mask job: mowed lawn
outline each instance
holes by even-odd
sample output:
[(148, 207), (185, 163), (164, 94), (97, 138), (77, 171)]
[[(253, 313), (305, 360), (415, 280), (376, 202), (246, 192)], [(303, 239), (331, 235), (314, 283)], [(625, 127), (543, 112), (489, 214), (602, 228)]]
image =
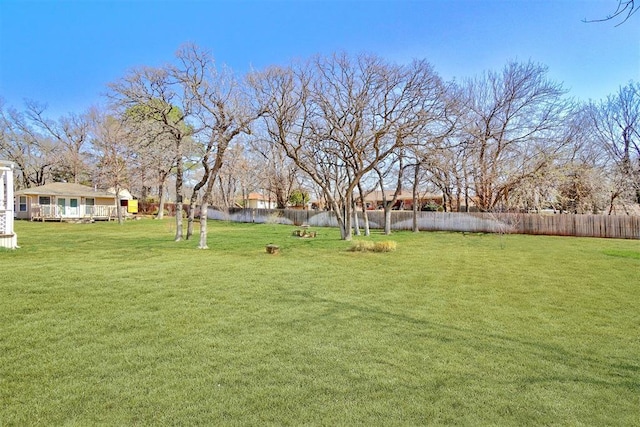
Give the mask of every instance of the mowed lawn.
[[(350, 243), (339, 240), (338, 230), (320, 228), (315, 239), (292, 238), (293, 226), (210, 222), (209, 251), (196, 250), (197, 240), (173, 242), (173, 222), (146, 220), (117, 223), (73, 224), (16, 222), (20, 250), (0, 250), (0, 425), (412, 425), (435, 424), (490, 425), (640, 425), (640, 241), (453, 233), (399, 232), (387, 237), (374, 232), (373, 241), (395, 240), (398, 250), (388, 253), (348, 252)], [(264, 251), (267, 243), (279, 244), (282, 253), (271, 256)]]

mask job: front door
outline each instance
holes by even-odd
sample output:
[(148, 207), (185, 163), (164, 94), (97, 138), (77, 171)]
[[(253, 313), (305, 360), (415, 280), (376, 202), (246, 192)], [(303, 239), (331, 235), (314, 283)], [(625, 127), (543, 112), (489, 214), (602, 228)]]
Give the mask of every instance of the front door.
[(75, 218), (80, 216), (78, 198), (62, 198), (58, 197), (57, 199), (58, 215), (63, 218)]
[(66, 215), (66, 200), (67, 199), (58, 197), (57, 200), (57, 216), (61, 217), (65, 217)]
[(79, 210), (78, 199), (76, 198), (70, 198), (69, 200), (69, 204), (67, 208), (67, 216), (72, 217), (79, 217)]

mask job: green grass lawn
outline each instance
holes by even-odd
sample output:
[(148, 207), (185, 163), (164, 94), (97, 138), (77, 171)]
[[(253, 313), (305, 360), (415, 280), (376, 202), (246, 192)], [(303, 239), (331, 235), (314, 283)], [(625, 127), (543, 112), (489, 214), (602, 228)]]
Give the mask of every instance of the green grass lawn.
[[(336, 229), (320, 229), (315, 240), (291, 237), (292, 226), (210, 222), (209, 251), (196, 250), (197, 241), (173, 242), (172, 221), (141, 220), (124, 223), (69, 224), (16, 222), (20, 250), (0, 252), (0, 425), (333, 425), (408, 425), (431, 424), (495, 425), (640, 425), (640, 241), (556, 237), (447, 233), (396, 233), (391, 236), (373, 235), (372, 241), (396, 240), (398, 250), (388, 253), (350, 252)], [(279, 256), (265, 253), (268, 242), (281, 246)]]

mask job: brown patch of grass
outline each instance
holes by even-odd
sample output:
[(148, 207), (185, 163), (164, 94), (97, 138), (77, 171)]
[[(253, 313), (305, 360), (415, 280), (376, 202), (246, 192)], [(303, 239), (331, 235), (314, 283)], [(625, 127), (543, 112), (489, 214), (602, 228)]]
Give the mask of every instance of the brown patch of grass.
[(397, 243), (394, 241), (382, 241), (378, 242), (366, 241), (354, 241), (352, 245), (349, 250), (353, 252), (390, 252), (395, 251), (397, 247)]

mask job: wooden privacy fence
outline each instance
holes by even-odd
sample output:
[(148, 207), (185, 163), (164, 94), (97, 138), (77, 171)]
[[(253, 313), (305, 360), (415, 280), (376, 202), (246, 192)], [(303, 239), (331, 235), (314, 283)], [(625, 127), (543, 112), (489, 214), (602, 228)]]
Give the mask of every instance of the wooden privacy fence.
[[(454, 231), (569, 236), (612, 238), (640, 239), (640, 217), (636, 216), (559, 214), (551, 215), (508, 213), (492, 213), (424, 212), (417, 212), (417, 221), (419, 229), (425, 231)], [(209, 210), (209, 218), (242, 222), (271, 223), (335, 227), (338, 225), (333, 212), (309, 210), (230, 209), (227, 213), (213, 208)], [(413, 211), (391, 211), (392, 230), (413, 230)], [(384, 211), (367, 211), (371, 228), (384, 228)], [(359, 224), (363, 225), (362, 213), (358, 212)]]

